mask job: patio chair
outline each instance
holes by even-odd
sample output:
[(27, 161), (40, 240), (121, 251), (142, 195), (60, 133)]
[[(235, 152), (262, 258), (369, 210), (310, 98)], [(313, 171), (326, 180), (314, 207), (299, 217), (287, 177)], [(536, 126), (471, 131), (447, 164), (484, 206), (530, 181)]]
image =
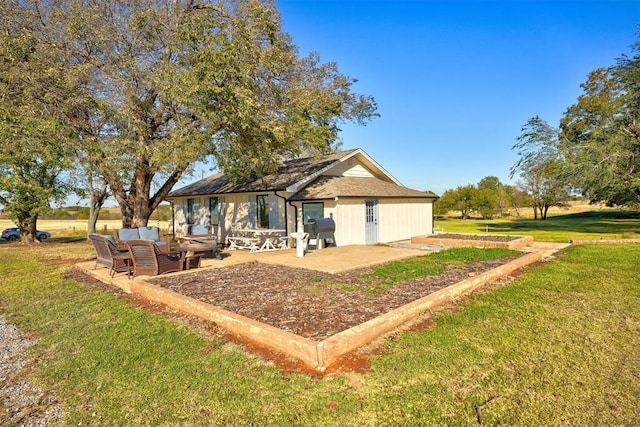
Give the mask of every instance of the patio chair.
[(127, 272), (129, 275), (130, 269), (129, 261), (130, 257), (128, 251), (120, 251), (111, 239), (102, 235), (94, 233), (90, 233), (88, 236), (92, 243), (96, 252), (96, 263), (93, 269), (96, 269), (99, 264), (109, 268), (111, 277), (113, 277), (116, 272)]
[(133, 262), (133, 276), (144, 275), (148, 275), (152, 276), (172, 272), (182, 271), (183, 265), (183, 259), (177, 255), (163, 253), (161, 249), (154, 242), (147, 240), (133, 240), (125, 241), (130, 251)]

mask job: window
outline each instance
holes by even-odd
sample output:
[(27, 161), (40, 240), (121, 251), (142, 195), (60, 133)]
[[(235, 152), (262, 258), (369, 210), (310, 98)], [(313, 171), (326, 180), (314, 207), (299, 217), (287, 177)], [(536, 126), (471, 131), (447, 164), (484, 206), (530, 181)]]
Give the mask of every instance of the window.
[(269, 228), (270, 224), (269, 223), (269, 208), (268, 195), (256, 195), (257, 211), (257, 226), (260, 228)]
[(316, 202), (314, 203), (303, 203), (302, 208), (302, 214), (303, 224), (305, 224), (312, 218), (324, 218), (324, 203), (320, 202)]
[(198, 220), (199, 215), (198, 214), (199, 209), (198, 200), (190, 198), (186, 200), (185, 218), (187, 224), (196, 224)]
[(374, 212), (375, 202), (373, 201), (368, 200), (366, 201), (365, 202), (365, 210), (366, 222), (369, 223), (373, 223), (375, 220), (375, 210)]
[(213, 197), (209, 198), (209, 210), (210, 224), (213, 225), (219, 225), (219, 220), (220, 208), (219, 201), (218, 197)]

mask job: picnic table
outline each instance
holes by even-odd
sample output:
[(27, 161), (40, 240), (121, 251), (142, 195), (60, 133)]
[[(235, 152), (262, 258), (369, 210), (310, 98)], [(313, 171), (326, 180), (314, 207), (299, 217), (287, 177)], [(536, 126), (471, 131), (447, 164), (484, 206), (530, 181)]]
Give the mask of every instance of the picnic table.
[(251, 253), (278, 250), (288, 248), (288, 240), (285, 229), (274, 229), (257, 228), (253, 229), (235, 229), (232, 236), (227, 237), (230, 245), (228, 250), (243, 249), (249, 249)]

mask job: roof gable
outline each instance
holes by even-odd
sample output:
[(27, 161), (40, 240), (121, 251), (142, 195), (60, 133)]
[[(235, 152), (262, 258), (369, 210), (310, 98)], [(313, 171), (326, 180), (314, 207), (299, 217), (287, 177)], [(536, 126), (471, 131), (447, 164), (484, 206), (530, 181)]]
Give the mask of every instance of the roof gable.
[(334, 153), (319, 157), (309, 157), (285, 161), (276, 173), (253, 179), (241, 184), (232, 184), (224, 173), (218, 173), (173, 191), (169, 194), (167, 198), (209, 195), (217, 194), (283, 191), (290, 193), (298, 193), (314, 181), (326, 174), (331, 176), (331, 169), (338, 169), (338, 166), (351, 160), (363, 166), (374, 178), (403, 188), (397, 179), (390, 174), (362, 150), (358, 148)]

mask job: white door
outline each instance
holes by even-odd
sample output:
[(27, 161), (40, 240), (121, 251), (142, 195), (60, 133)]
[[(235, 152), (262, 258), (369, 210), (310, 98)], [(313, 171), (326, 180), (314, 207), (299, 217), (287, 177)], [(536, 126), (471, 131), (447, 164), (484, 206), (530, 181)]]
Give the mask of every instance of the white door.
[(365, 243), (367, 244), (378, 243), (378, 205), (377, 200), (365, 200)]

